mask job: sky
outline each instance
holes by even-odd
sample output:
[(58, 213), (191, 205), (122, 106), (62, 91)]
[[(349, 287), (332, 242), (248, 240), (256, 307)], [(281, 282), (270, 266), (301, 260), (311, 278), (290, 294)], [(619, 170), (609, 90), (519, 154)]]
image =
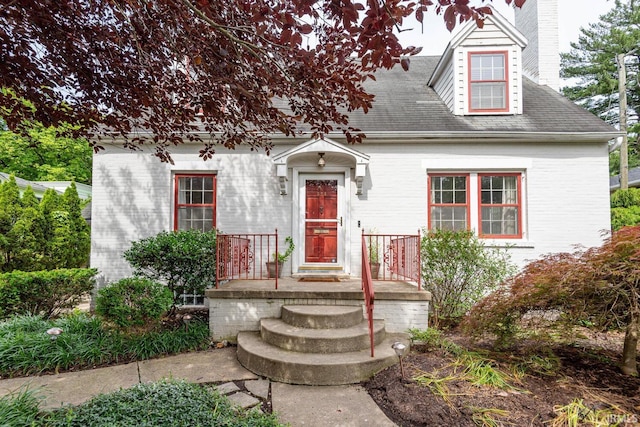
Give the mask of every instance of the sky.
[[(559, 12), (559, 36), (560, 52), (569, 52), (571, 42), (577, 42), (580, 32), (580, 28), (599, 21), (599, 16), (604, 14), (613, 8), (614, 0), (557, 0)], [(442, 55), (452, 34), (446, 29), (442, 15), (436, 15), (432, 10), (425, 15), (424, 26), (424, 34), (421, 33), (420, 24), (416, 21), (405, 21), (403, 27), (414, 29), (401, 33), (400, 38), (402, 45), (422, 46), (423, 50), (420, 55)], [(500, 14), (513, 23), (513, 7), (507, 5), (505, 0), (494, 0), (486, 3), (493, 4)], [(484, 4), (479, 0), (471, 0), (471, 4), (476, 6)], [(454, 33), (459, 26), (457, 25)]]

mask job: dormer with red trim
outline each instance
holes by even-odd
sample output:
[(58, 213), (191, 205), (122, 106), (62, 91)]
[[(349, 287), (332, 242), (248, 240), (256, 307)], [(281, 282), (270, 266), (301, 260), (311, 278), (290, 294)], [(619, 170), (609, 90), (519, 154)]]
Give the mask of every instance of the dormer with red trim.
[(482, 29), (474, 22), (469, 22), (452, 38), (428, 83), (430, 84), (455, 115), (513, 115), (522, 114), (523, 96), (522, 86), (523, 50), (527, 44), (526, 38), (506, 19), (494, 11), (494, 15), (486, 15)]

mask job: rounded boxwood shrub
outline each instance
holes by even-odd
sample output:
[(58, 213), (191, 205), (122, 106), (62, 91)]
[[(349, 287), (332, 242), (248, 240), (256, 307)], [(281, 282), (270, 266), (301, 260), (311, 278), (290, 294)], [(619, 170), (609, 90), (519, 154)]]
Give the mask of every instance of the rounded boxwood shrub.
[(156, 322), (163, 314), (169, 310), (173, 302), (173, 295), (167, 287), (161, 284), (145, 278), (133, 277), (122, 279), (98, 291), (96, 302), (96, 312), (107, 320), (112, 322), (121, 327), (142, 326), (150, 322)]

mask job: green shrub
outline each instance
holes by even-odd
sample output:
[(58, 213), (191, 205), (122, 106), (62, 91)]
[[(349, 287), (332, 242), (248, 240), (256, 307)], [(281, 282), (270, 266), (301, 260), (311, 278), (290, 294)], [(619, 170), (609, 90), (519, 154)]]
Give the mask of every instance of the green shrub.
[(515, 272), (515, 266), (511, 263), (507, 251), (496, 248), (488, 248), (470, 231), (431, 230), (425, 233), (421, 243), (421, 274), (426, 289), (432, 294), (431, 311), (431, 325), (438, 327), (456, 324), (475, 302), (487, 293), (498, 286), (503, 280)]
[(5, 318), (17, 314), (37, 314), (52, 317), (58, 315), (63, 310), (71, 309), (77, 305), (83, 297), (94, 288), (94, 277), (98, 271), (94, 269), (57, 269), (59, 270), (28, 272), (16, 271), (0, 274), (0, 318)]
[(640, 189), (636, 188), (628, 188), (630, 189), (618, 190), (611, 195), (611, 227), (615, 232), (625, 226), (631, 226), (640, 224)]
[(611, 208), (628, 208), (634, 206), (640, 206), (640, 189), (636, 188), (630, 188), (626, 189), (621, 189), (614, 192), (611, 196)]
[(225, 397), (200, 385), (174, 380), (163, 380), (155, 383), (138, 384), (130, 388), (107, 394), (97, 396), (78, 407), (58, 410), (49, 415), (46, 420), (46, 426), (57, 427), (90, 426), (94, 427), (109, 426), (153, 426), (157, 427), (190, 426), (217, 426), (222, 427), (259, 426), (264, 427), (280, 425), (274, 415), (268, 415), (255, 411), (238, 409)]
[(164, 313), (170, 309), (173, 301), (172, 293), (168, 288), (161, 284), (145, 278), (136, 277), (122, 279), (99, 290), (96, 299), (96, 312), (107, 320), (121, 327), (140, 326), (151, 323), (156, 323)]
[(173, 232), (162, 232), (155, 236), (133, 242), (131, 248), (124, 253), (124, 257), (134, 269), (134, 274), (165, 283), (174, 294), (174, 304), (182, 294), (189, 290), (193, 290), (198, 294), (203, 294), (205, 288), (215, 286), (216, 268), (216, 231), (203, 232), (196, 230), (185, 230)]
[(620, 229), (625, 226), (631, 226), (640, 224), (640, 204), (639, 206), (621, 207), (615, 207), (611, 209), (611, 225), (613, 230), (616, 231)]
[[(206, 349), (209, 344), (209, 332), (207, 322), (192, 320), (188, 329), (181, 325), (177, 327), (164, 327), (136, 334), (126, 331), (105, 327), (99, 318), (90, 316), (82, 312), (76, 312), (55, 320), (47, 320), (37, 316), (16, 316), (0, 323), (0, 377), (32, 375), (48, 372), (84, 369), (107, 364), (128, 362), (188, 351)], [(51, 327), (60, 327), (64, 332), (53, 341), (45, 332)]]

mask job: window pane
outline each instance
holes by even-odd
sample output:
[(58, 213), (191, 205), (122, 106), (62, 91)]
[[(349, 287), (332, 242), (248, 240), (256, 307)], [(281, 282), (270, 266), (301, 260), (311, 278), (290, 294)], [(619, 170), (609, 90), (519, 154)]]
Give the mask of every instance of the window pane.
[(471, 86), (471, 109), (502, 109), (506, 108), (506, 98), (505, 94), (506, 90), (506, 84), (502, 82), (495, 83), (472, 83)]
[(432, 207), (431, 212), (431, 229), (456, 230), (466, 230), (467, 226), (467, 212), (466, 207)]
[(481, 227), (483, 235), (519, 235), (518, 224), (518, 208), (514, 207), (483, 207), (481, 210), (482, 222)]
[(453, 177), (440, 177), (441, 182), (441, 186), (442, 190), (452, 190), (453, 188), (454, 181)]
[(212, 191), (208, 191), (204, 193), (204, 199), (203, 203), (208, 204), (212, 204), (213, 202), (213, 193)]

